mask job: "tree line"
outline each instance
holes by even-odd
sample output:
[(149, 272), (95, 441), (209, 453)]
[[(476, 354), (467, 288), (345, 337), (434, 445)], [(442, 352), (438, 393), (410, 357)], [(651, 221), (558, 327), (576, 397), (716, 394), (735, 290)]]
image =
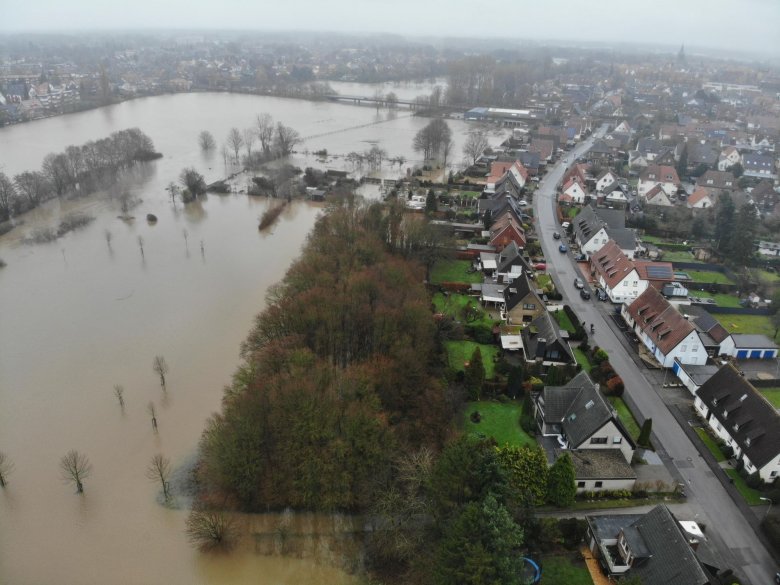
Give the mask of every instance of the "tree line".
[(112, 133), (109, 137), (89, 142), (79, 146), (70, 145), (63, 152), (47, 154), (39, 171), (25, 171), (11, 178), (0, 172), (0, 222), (8, 220), (12, 215), (18, 215), (36, 207), (46, 200), (56, 197), (61, 197), (72, 191), (91, 192), (97, 188), (114, 182), (121, 170), (138, 162), (151, 160), (162, 156), (155, 152), (152, 139), (137, 128), (132, 128)]

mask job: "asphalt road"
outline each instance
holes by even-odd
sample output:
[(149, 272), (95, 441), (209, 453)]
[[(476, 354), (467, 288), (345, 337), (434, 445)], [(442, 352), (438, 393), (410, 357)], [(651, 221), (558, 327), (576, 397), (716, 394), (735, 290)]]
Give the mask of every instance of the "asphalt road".
[(607, 313), (614, 305), (595, 300), (595, 294), (589, 302), (581, 299), (573, 283), (575, 277), (580, 275), (570, 254), (563, 254), (558, 251), (559, 240), (553, 239), (552, 232), (560, 230), (555, 213), (556, 186), (561, 179), (567, 167), (590, 148), (594, 140), (605, 132), (606, 128), (602, 127), (587, 140), (568, 153), (551, 169), (540, 183), (534, 199), (537, 232), (546, 258), (548, 270), (567, 302), (585, 323), (595, 325), (594, 343), (607, 351), (612, 365), (624, 381), (626, 390), (642, 415), (653, 419), (654, 442), (673, 475), (685, 481), (688, 498), (685, 508), (691, 516), (682, 519), (695, 520), (708, 526), (706, 534), (722, 552), (725, 568), (731, 568), (746, 582), (753, 585), (772, 584), (777, 568), (772, 558), (730, 496), (668, 410), (659, 393), (659, 387), (649, 381), (644, 369), (637, 366), (630, 354), (634, 349), (625, 345), (625, 338), (616, 336), (607, 323)]

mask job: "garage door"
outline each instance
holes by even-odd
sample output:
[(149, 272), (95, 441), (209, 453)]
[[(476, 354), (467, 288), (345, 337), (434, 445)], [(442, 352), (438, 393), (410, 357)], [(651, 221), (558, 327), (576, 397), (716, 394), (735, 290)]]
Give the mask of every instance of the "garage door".
[(752, 359), (760, 359), (762, 354), (762, 351), (760, 350), (752, 350), (750, 353), (751, 360)]
[(739, 359), (746, 359), (748, 356), (748, 350), (738, 350), (737, 352), (737, 356), (735, 356)]
[(776, 355), (776, 351), (774, 350), (768, 350), (764, 352), (764, 356), (762, 356), (766, 359), (772, 359), (777, 356)]

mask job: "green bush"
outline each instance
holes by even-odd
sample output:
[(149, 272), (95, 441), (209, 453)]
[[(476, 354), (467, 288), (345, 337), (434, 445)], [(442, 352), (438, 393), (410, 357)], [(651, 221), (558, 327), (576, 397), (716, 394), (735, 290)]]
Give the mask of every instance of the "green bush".
[(491, 326), (484, 324), (468, 324), (464, 326), (464, 331), (466, 335), (479, 344), (492, 344), (494, 340)]
[(594, 362), (599, 365), (607, 361), (609, 357), (607, 352), (600, 348), (594, 348), (592, 357)]

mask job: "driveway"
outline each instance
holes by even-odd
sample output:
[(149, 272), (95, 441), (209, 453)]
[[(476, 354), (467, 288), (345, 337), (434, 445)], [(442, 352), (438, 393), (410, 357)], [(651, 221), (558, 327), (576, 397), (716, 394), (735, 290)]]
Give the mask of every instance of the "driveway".
[(640, 421), (649, 417), (653, 419), (653, 440), (673, 476), (686, 484), (688, 518), (708, 526), (707, 536), (721, 552), (725, 565), (733, 569), (748, 583), (759, 585), (772, 582), (776, 571), (774, 561), (726, 490), (716, 478), (691, 441), (671, 415), (659, 394), (659, 387), (648, 380), (645, 368), (637, 366), (623, 336), (617, 336), (607, 322), (609, 311), (614, 309), (612, 303), (601, 303), (595, 300), (583, 301), (573, 284), (574, 277), (579, 275), (570, 254), (560, 254), (552, 233), (559, 229), (555, 213), (556, 186), (563, 176), (566, 167), (589, 149), (596, 138), (603, 135), (606, 130), (604, 125), (591, 137), (563, 157), (540, 183), (534, 198), (536, 221), (539, 239), (545, 254), (548, 270), (560, 291), (579, 317), (588, 324), (594, 324), (595, 330), (591, 343), (600, 346), (608, 352), (613, 367), (624, 380), (626, 391), (639, 411), (635, 413)]

